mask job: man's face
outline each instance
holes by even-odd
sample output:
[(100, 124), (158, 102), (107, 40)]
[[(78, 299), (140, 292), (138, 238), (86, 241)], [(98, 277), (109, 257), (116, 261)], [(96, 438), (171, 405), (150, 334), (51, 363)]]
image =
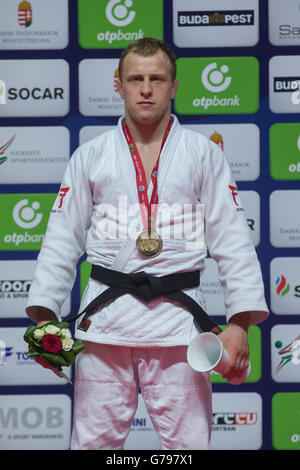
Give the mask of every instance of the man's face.
[(142, 124), (152, 124), (159, 121), (165, 116), (170, 115), (171, 105), (171, 99), (173, 99), (176, 93), (178, 85), (177, 80), (172, 81), (171, 74), (171, 65), (169, 60), (162, 52), (158, 52), (157, 54), (145, 57), (134, 53), (129, 53), (124, 60), (121, 80), (118, 85), (120, 96), (125, 100), (125, 111), (126, 115), (136, 122)]

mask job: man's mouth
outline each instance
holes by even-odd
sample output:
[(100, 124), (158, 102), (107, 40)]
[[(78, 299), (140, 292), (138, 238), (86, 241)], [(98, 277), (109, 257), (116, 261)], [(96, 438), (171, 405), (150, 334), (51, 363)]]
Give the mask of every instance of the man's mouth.
[(138, 105), (145, 107), (149, 107), (154, 105), (154, 102), (150, 101), (143, 100), (143, 101), (138, 102)]

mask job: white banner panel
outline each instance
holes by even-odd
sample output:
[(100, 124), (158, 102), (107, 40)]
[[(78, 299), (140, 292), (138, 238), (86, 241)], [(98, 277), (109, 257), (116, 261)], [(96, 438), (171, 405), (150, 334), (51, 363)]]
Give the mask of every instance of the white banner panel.
[(213, 450), (258, 450), (262, 445), (262, 400), (260, 395), (256, 393), (213, 393), (213, 418), (211, 448)]
[(300, 258), (294, 257), (282, 257), (280, 258), (275, 258), (271, 261), (270, 270), (270, 281), (271, 303), (271, 309), (273, 313), (281, 315), (300, 315), (300, 283), (299, 274)]
[(79, 104), (80, 112), (86, 116), (119, 116), (124, 114), (124, 103), (116, 89), (116, 81), (118, 78), (118, 67), (119, 59), (83, 59), (79, 65)]
[[(28, 318), (25, 312), (26, 305), (27, 305), (29, 289), (32, 281), (36, 265), (36, 260), (0, 260), (0, 319), (5, 318)], [(62, 308), (62, 316), (65, 317), (71, 312), (71, 297), (69, 296), (64, 304)]]
[(69, 65), (65, 60), (59, 59), (51, 59), (45, 60), (32, 59), (28, 60), (0, 60), (0, 79), (4, 82), (6, 90), (3, 99), (6, 104), (0, 105), (0, 117), (22, 117), (55, 116), (65, 116), (69, 111)]
[(69, 41), (68, 22), (68, 0), (33, 0), (24, 2), (19, 0), (0, 0), (0, 50), (11, 50), (16, 49), (20, 50), (39, 49), (62, 49), (66, 47)]
[(39, 184), (50, 183), (59, 184), (61, 180), (69, 160), (70, 154), (70, 134), (68, 129), (64, 127), (36, 126), (30, 126), (26, 127), (0, 127), (0, 146), (1, 150), (0, 169), (0, 184)]
[(175, 44), (179, 47), (225, 47), (232, 46), (236, 47), (249, 46), (253, 46), (258, 43), (259, 35), (259, 13), (258, 0), (243, 0), (242, 4), (239, 0), (202, 0), (184, 0), (173, 0), (173, 39)]
[(281, 325), (275, 325), (271, 330), (271, 350), (272, 372), (272, 377), (275, 382), (300, 383), (300, 324), (288, 325)]
[(282, 2), (282, 0), (268, 0), (269, 20), (269, 39), (272, 44), (278, 46), (295, 46), (300, 45), (300, 7), (299, 0), (288, 0), (288, 2)]
[(108, 126), (104, 125), (106, 126), (85, 126), (80, 130), (79, 137), (79, 141), (80, 145), (93, 139), (104, 133), (109, 130), (113, 129), (117, 126)]
[(300, 247), (300, 215), (299, 211), (300, 203), (300, 190), (278, 190), (271, 193), (270, 198), (270, 240), (272, 245), (276, 247)]
[(244, 208), (247, 221), (253, 243), (255, 247), (259, 245), (260, 241), (260, 197), (258, 193), (254, 191), (239, 191), (240, 198)]
[(201, 125), (197, 124), (184, 124), (184, 127), (200, 133), (217, 144), (224, 152), (229, 164), (233, 176), (236, 181), (254, 181), (259, 177), (260, 169), (260, 134), (258, 126), (254, 124), (246, 123), (248, 124), (205, 124)]
[(201, 291), (203, 292), (204, 297), (206, 306), (206, 310), (208, 314), (213, 316), (218, 315), (225, 315), (224, 292), (219, 280), (218, 266), (215, 260), (211, 258), (207, 258), (205, 261), (205, 270), (201, 273), (200, 284)]
[(269, 105), (271, 110), (275, 113), (300, 113), (300, 94), (299, 90), (300, 86), (300, 55), (286, 55), (284, 56), (275, 56), (270, 59), (269, 64)]
[(71, 400), (67, 395), (59, 394), (54, 394), (50, 395), (1, 395), (0, 410), (0, 450), (69, 450), (71, 426)]

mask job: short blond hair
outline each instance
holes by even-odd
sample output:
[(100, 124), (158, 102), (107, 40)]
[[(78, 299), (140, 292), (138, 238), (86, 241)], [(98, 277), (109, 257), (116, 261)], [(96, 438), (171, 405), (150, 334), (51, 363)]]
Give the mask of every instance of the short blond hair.
[(167, 43), (162, 40), (150, 37), (144, 37), (146, 38), (139, 39), (129, 44), (122, 52), (120, 57), (118, 69), (120, 81), (122, 79), (123, 65), (125, 57), (130, 53), (135, 53), (145, 57), (154, 55), (160, 51), (164, 53), (169, 60), (171, 67), (171, 78), (173, 82), (176, 78), (176, 57), (172, 49)]

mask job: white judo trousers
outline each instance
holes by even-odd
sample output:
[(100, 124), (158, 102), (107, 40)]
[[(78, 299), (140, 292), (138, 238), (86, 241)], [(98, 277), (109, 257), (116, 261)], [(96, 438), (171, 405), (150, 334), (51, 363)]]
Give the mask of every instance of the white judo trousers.
[(202, 374), (194, 372), (186, 361), (186, 346), (162, 348), (135, 348), (87, 342), (84, 350), (77, 358), (74, 402), (73, 429), (71, 443), (71, 450), (113, 450), (123, 449), (135, 414), (138, 402), (138, 388), (140, 388), (147, 410), (161, 443), (161, 449), (207, 450), (209, 446), (212, 418), (210, 373)]

